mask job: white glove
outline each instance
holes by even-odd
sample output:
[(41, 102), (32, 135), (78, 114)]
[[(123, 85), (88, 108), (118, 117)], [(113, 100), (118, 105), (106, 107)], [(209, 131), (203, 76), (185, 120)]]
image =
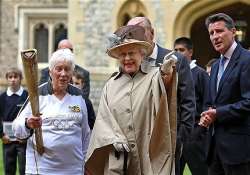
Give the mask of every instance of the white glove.
[(113, 145), (116, 151), (118, 152), (122, 152), (127, 151), (125, 152), (130, 152), (130, 149), (127, 143), (113, 143)]
[(163, 64), (161, 66), (161, 71), (166, 74), (170, 74), (171, 75), (173, 71), (173, 66), (175, 66), (177, 61), (177, 57), (171, 52), (171, 54), (166, 55), (163, 60)]

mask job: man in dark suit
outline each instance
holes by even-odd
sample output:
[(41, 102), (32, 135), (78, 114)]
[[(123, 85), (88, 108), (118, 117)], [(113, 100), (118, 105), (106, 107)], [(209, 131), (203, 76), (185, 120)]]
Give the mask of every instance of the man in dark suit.
[[(191, 39), (186, 37), (180, 37), (175, 40), (174, 45), (174, 49), (178, 52), (185, 56), (185, 58), (189, 61), (195, 88), (196, 109), (195, 114), (195, 125), (194, 129), (196, 129), (198, 125), (200, 119), (200, 115), (203, 111), (208, 97), (208, 91), (206, 90), (209, 84), (209, 77), (206, 71), (202, 68), (196, 64), (196, 60), (193, 59), (193, 45)], [(206, 149), (205, 145), (207, 140), (205, 133), (200, 139), (195, 138), (193, 131), (189, 137), (185, 143), (184, 141), (183, 149), (183, 153), (181, 157), (181, 163), (180, 170), (182, 175), (184, 170), (186, 162), (192, 174), (193, 175), (208, 175), (208, 169), (207, 165), (205, 161), (205, 153)]]
[[(80, 65), (75, 65), (75, 71), (80, 74), (84, 77), (84, 86), (82, 90), (84, 97), (89, 97), (90, 89), (90, 83), (89, 72), (85, 69), (79, 66)], [(71, 50), (73, 53), (73, 47), (72, 43), (68, 40), (66, 39), (64, 39), (60, 41), (58, 45), (58, 49), (63, 49), (67, 48)], [(49, 70), (47, 66), (46, 68), (42, 69), (41, 72), (41, 76), (39, 84), (42, 84), (48, 81), (49, 77)]]
[(221, 58), (213, 64), (210, 76), (209, 99), (208, 110), (203, 112), (200, 122), (200, 125), (207, 127), (211, 130), (211, 136), (208, 155), (209, 171), (209, 175), (250, 175), (250, 83), (249, 79), (250, 71), (250, 52), (243, 48), (242, 48), (240, 44), (235, 42), (236, 29), (233, 19), (226, 14), (220, 13), (209, 16), (206, 20), (206, 24), (212, 44), (215, 50), (221, 54)]
[[(176, 158), (176, 174), (179, 175), (180, 171), (179, 159), (180, 159), (183, 142), (186, 140), (192, 129), (194, 124), (195, 99), (194, 89), (192, 77), (188, 61), (184, 57), (184, 56), (178, 53), (173, 53), (178, 59), (176, 68), (178, 73), (177, 96), (177, 113), (178, 117), (177, 126), (177, 135)], [(145, 17), (135, 17), (130, 20), (127, 25), (139, 25), (144, 27), (146, 40), (153, 46), (152, 52), (148, 59), (149, 64), (153, 66), (158, 66), (162, 63), (164, 58), (168, 54), (172, 51), (161, 47), (154, 42), (154, 30), (149, 19)]]

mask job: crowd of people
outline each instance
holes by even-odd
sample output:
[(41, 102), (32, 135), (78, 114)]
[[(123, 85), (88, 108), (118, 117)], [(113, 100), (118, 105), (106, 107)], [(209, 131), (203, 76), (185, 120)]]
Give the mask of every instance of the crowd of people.
[[(60, 41), (57, 49), (49, 59), (49, 66), (41, 71), (39, 91), (39, 108), (40, 114), (33, 115), (27, 92), (21, 85), (22, 72), (16, 68), (10, 68), (6, 74), (8, 89), (0, 95), (0, 135), (2, 139), (3, 147), (4, 168), (6, 175), (15, 175), (17, 160), (20, 175), (112, 175), (183, 175), (186, 164), (193, 175), (245, 175), (250, 174), (250, 83), (247, 78), (250, 74), (250, 52), (242, 47), (235, 39), (236, 33), (235, 23), (231, 17), (223, 13), (217, 13), (207, 17), (205, 23), (213, 47), (220, 54), (220, 58), (212, 59), (206, 64), (206, 70), (199, 66), (193, 56), (193, 48), (192, 39), (185, 37), (176, 38), (172, 50), (165, 49), (155, 42), (155, 31), (148, 17), (135, 17), (129, 20), (127, 24), (117, 29), (112, 35), (108, 36), (107, 54), (118, 62), (118, 71), (112, 74), (105, 84), (101, 96), (98, 110), (96, 116), (89, 98), (90, 86), (89, 72), (74, 63), (73, 44), (67, 39)], [(42, 132), (44, 153), (40, 154), (36, 149), (35, 130), (39, 128)]]

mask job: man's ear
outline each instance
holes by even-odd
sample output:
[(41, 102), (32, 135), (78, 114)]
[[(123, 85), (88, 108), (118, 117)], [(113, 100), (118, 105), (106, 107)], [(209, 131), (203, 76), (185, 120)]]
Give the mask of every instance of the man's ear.
[(233, 34), (234, 38), (236, 35), (236, 28), (232, 28), (231, 30)]
[(153, 41), (154, 37), (154, 29), (152, 27), (150, 31), (151, 33), (153, 38), (152, 39)]

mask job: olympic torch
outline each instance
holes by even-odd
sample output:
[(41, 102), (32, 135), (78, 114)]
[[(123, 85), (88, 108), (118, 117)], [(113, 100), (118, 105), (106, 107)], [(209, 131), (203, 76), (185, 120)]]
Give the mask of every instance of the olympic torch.
[[(37, 55), (37, 50), (35, 49), (27, 49), (29, 50), (25, 50), (21, 51), (21, 54), (26, 82), (29, 94), (29, 99), (31, 106), (33, 116), (38, 116), (40, 115), (39, 108), (39, 103), (38, 84), (38, 74)], [(41, 156), (44, 152), (44, 148), (43, 144), (42, 131), (41, 127), (34, 129), (36, 144), (35, 148), (36, 148), (37, 151)]]

